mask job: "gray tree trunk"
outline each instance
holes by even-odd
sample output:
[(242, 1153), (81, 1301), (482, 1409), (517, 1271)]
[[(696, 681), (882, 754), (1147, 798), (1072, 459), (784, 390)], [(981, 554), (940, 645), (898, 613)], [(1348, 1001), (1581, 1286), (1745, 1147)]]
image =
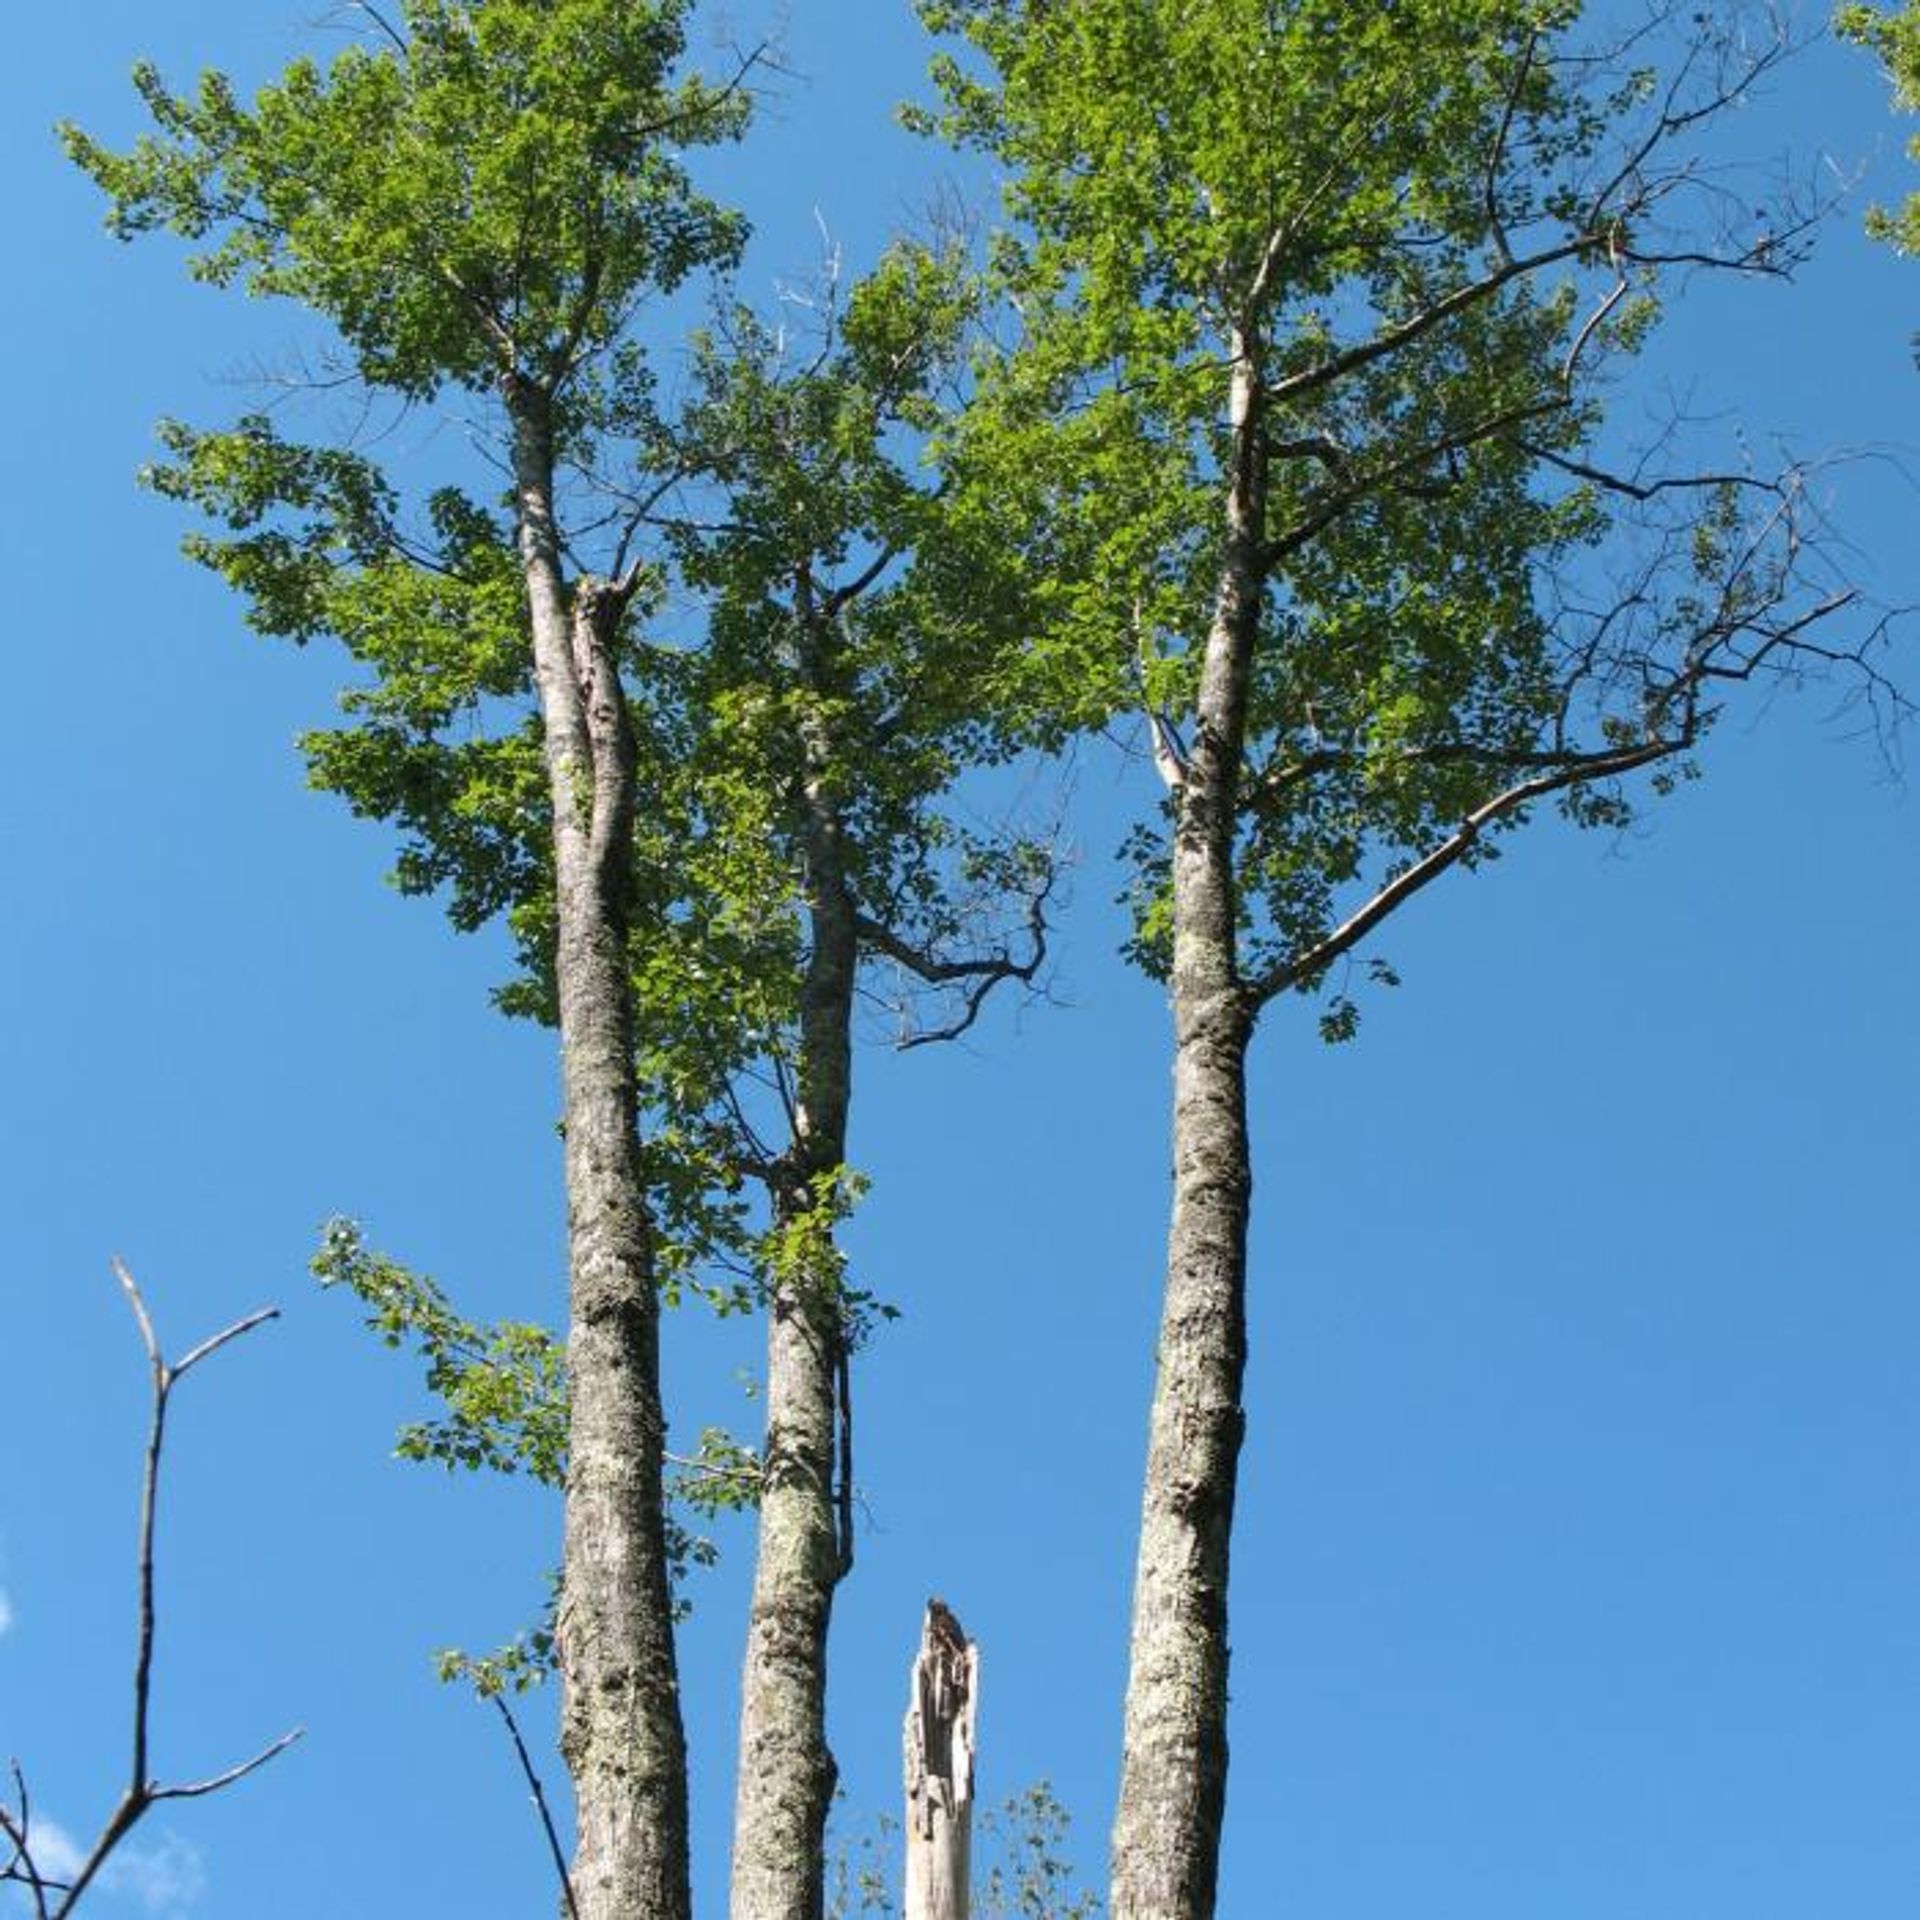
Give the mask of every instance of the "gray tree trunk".
[(1250, 345), (1236, 339), (1232, 383), (1234, 465), (1228, 481), (1228, 536), (1197, 706), (1194, 747), (1177, 798), (1173, 848), (1174, 946), (1171, 993), (1176, 1045), (1173, 1124), (1173, 1207), (1136, 1576), (1121, 1786), (1111, 1849), (1110, 1912), (1114, 1920), (1206, 1920), (1213, 1913), (1227, 1768), (1227, 1600), (1230, 1538), (1244, 1416), (1246, 1238), (1251, 1182), (1245, 1099), (1245, 1054), (1253, 1017), (1239, 977), (1233, 852), (1249, 675), (1260, 615), (1265, 474), (1258, 419), (1259, 369)]
[(686, 1761), (678, 1693), (662, 1497), (663, 1439), (653, 1232), (639, 1150), (628, 939), (636, 752), (614, 644), (625, 601), (607, 581), (565, 581), (553, 506), (554, 457), (547, 395), (512, 381), (505, 394), (513, 423), (519, 548), (527, 588), (552, 811), (557, 923), (555, 970), (562, 1046), (570, 1283), (569, 1379), (571, 1412), (557, 1649), (561, 1681), (561, 1744), (577, 1802), (577, 1846), (570, 1879), (580, 1920), (689, 1920)]
[(975, 1737), (979, 1668), (977, 1648), (967, 1639), (954, 1615), (938, 1599), (929, 1601), (919, 1650), (913, 1665), (904, 1734), (905, 1792), (905, 1875), (902, 1920), (968, 1920)]
[[(844, 1390), (846, 1347), (830, 1195), (817, 1183), (834, 1178), (845, 1161), (851, 1093), (851, 1021), (858, 956), (857, 921), (847, 878), (832, 742), (817, 709), (802, 719), (803, 809), (810, 948), (800, 1005), (800, 1043), (791, 1142), (777, 1175), (776, 1222), (814, 1240), (811, 1256), (776, 1278), (768, 1305), (767, 1422), (755, 1576), (743, 1681), (730, 1908), (734, 1920), (821, 1920), (825, 1875), (825, 1828), (837, 1774), (825, 1733), (827, 1641), (835, 1589), (851, 1558), (844, 1514), (836, 1503), (836, 1410)], [(826, 665), (810, 647), (802, 666), (815, 683)]]

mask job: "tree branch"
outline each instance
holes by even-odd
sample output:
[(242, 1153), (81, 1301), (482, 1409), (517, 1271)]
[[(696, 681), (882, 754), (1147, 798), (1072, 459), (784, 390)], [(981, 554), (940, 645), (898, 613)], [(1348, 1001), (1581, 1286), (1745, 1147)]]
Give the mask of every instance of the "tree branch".
[[(1308, 514), (1260, 547), (1258, 558), (1262, 570), (1269, 570), (1319, 536), (1350, 510), (1395, 482), (1452, 453), (1463, 451), (1523, 423), (1561, 410), (1568, 402), (1562, 394), (1546, 398), (1509, 407), (1405, 452), (1326, 494)], [(1324, 454), (1324, 450), (1314, 442), (1283, 442), (1278, 451)]]
[(12, 1883), (26, 1886), (34, 1905), (34, 1920), (49, 1920), (49, 1895), (64, 1890), (65, 1883), (48, 1879), (39, 1869), (32, 1852), (30, 1841), (32, 1814), (31, 1802), (21, 1764), (15, 1758), (10, 1765), (16, 1792), (16, 1812), (0, 1804), (0, 1833), (12, 1848), (12, 1854), (0, 1872), (0, 1885)]
[(1552, 246), (1504, 262), (1482, 276), (1438, 300), (1411, 317), (1268, 386), (1267, 398), (1278, 405), (1294, 402), (1403, 349), (1449, 319), (1488, 298), (1515, 280), (1586, 252), (1605, 241), (1606, 228), (1578, 233)]
[(1498, 206), (1498, 181), (1500, 169), (1521, 96), (1532, 71), (1541, 33), (1536, 28), (1528, 33), (1504, 106), (1501, 121), (1489, 154), (1483, 188), (1484, 209), (1497, 258), (1503, 266), (1512, 264), (1515, 258)]
[(955, 986), (968, 982), (960, 1013), (944, 1027), (908, 1034), (897, 1043), (901, 1050), (956, 1039), (971, 1029), (995, 987), (1010, 979), (1030, 986), (1045, 963), (1049, 930), (1045, 910), (1055, 879), (1051, 866), (1028, 902), (1027, 928), (1030, 945), (1025, 959), (1016, 959), (1008, 952), (954, 959), (913, 944), (883, 922), (856, 911), (856, 926), (862, 945), (886, 957), (931, 986)]
[(579, 1911), (567, 1862), (540, 1778), (532, 1763), (517, 1722), (502, 1692), (496, 1690), (490, 1696), (504, 1724), (530, 1791), (560, 1883), (567, 1909), (573, 1920), (579, 1920)]
[(1489, 826), (1536, 800), (1587, 781), (1624, 774), (1685, 749), (1684, 740), (1656, 739), (1616, 753), (1592, 755), (1579, 764), (1524, 780), (1500, 792), (1467, 816), (1458, 830), (1390, 882), (1339, 927), (1309, 948), (1269, 969), (1244, 989), (1249, 1008), (1257, 1009), (1282, 992), (1310, 980), (1351, 949), (1395, 909), (1468, 855)]
[(152, 1806), (164, 1800), (196, 1798), (215, 1793), (256, 1771), (300, 1738), (304, 1729), (291, 1730), (248, 1759), (202, 1780), (165, 1785), (149, 1775), (150, 1726), (157, 1619), (154, 1570), (159, 1483), (172, 1389), (200, 1362), (279, 1314), (275, 1308), (256, 1310), (203, 1340), (175, 1364), (166, 1360), (143, 1296), (125, 1264), (116, 1257), (112, 1266), (135, 1319), (150, 1372), (150, 1418), (144, 1451), (137, 1556), (137, 1634), (131, 1705), (131, 1749), (127, 1784), (70, 1883), (52, 1882), (38, 1869), (31, 1852), (31, 1809), (21, 1768), (14, 1764), (18, 1811), (0, 1808), (0, 1830), (13, 1852), (0, 1876), (0, 1883), (26, 1884), (35, 1906), (35, 1920), (66, 1920), (120, 1843)]

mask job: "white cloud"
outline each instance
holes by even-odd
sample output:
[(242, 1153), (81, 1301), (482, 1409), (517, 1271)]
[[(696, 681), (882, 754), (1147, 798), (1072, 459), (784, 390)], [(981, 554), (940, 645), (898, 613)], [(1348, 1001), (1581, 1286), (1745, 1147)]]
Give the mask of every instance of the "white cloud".
[(206, 1890), (207, 1880), (203, 1852), (174, 1832), (163, 1830), (150, 1845), (123, 1845), (103, 1871), (102, 1884), (106, 1890), (127, 1895), (152, 1916), (180, 1914), (198, 1902)]
[(13, 1625), (15, 1616), (9, 1597), (4, 1589), (0, 1589), (0, 1635), (5, 1634)]
[[(136, 1906), (155, 1920), (169, 1920), (188, 1911), (205, 1893), (207, 1880), (202, 1851), (174, 1832), (162, 1828), (150, 1842), (123, 1841), (93, 1883), (105, 1901)], [(36, 1812), (32, 1820), (31, 1845), (37, 1870), (48, 1880), (69, 1880), (84, 1862), (84, 1850), (66, 1829)]]
[(66, 1830), (36, 1811), (32, 1817), (29, 1837), (34, 1864), (40, 1874), (48, 1880), (69, 1880), (82, 1863), (84, 1856), (78, 1844)]

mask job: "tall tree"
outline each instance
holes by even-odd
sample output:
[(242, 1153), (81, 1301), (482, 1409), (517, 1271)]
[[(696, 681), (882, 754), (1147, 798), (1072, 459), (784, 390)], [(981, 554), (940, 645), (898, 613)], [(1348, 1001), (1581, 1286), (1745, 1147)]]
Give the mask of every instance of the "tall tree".
[(1809, 214), (1705, 154), (1720, 122), (1789, 51), (1764, 18), (1662, 6), (1582, 39), (1572, 0), (1421, 0), (1364, 8), (1322, 0), (922, 0), (927, 24), (965, 42), (936, 65), (943, 128), (1003, 166), (1013, 227), (999, 245), (1023, 337), (975, 407), (956, 469), (1048, 577), (1048, 618), (1031, 654), (1032, 703), (1065, 728), (1145, 707), (1167, 802), (1134, 833), (1135, 957), (1170, 988), (1175, 1047), (1172, 1216), (1139, 1545), (1110, 1905), (1116, 1920), (1203, 1920), (1214, 1904), (1227, 1768), (1228, 1578), (1247, 1340), (1248, 1046), (1265, 1009), (1284, 994), (1320, 994), (1329, 1038), (1353, 1030), (1346, 965), (1376, 927), (1445, 871), (1473, 868), (1549, 800), (1577, 824), (1624, 822), (1630, 774), (1671, 782), (1738, 684), (1854, 657), (1815, 631), (1850, 595), (1819, 570), (1797, 475), (1687, 469), (1675, 444), (1636, 450), (1608, 425), (1606, 381), (1643, 335), (1668, 284), (1704, 269), (1773, 276), (1793, 264)]
[[(615, 1049), (632, 1063), (617, 1096), (649, 1122), (634, 1191), (656, 1286), (703, 1286), (730, 1309), (763, 1302), (769, 1320), (765, 1450), (756, 1462), (723, 1444), (672, 1475), (694, 1503), (754, 1501), (762, 1512), (743, 1695), (732, 1905), (741, 1916), (817, 1916), (834, 1768), (824, 1729), (831, 1597), (852, 1560), (851, 1355), (877, 1308), (846, 1276), (836, 1232), (859, 1184), (847, 1161), (856, 998), (863, 972), (906, 977), (910, 1044), (965, 1032), (999, 983), (1032, 983), (1043, 963), (1052, 854), (1041, 839), (960, 829), (941, 803), (961, 769), (994, 751), (989, 690), (1011, 627), (1006, 603), (968, 590), (970, 529), (950, 526), (917, 454), (961, 357), (973, 285), (953, 254), (902, 246), (850, 294), (829, 277), (808, 326), (772, 328), (733, 308), (695, 354), (691, 404), (673, 421), (655, 409), (644, 358), (615, 330), (540, 389), (500, 381), (511, 514), (445, 486), (409, 515), (397, 482), (351, 448), (292, 446), (259, 416), (214, 435), (170, 425), (153, 483), (224, 524), (189, 547), (251, 598), (254, 625), (301, 640), (331, 633), (368, 669), (342, 726), (306, 740), (314, 781), (403, 829), (402, 887), (446, 893), (458, 925), (509, 914), (523, 965), (502, 1003), (595, 1041), (609, 1086)], [(362, 1294), (383, 1334), (421, 1346), (450, 1418), (407, 1434), (402, 1450), (451, 1463), (508, 1466), (575, 1487), (596, 1416), (583, 1402), (577, 1299), (570, 1393), (537, 1327), (474, 1328), (428, 1282), (365, 1250), (351, 1232), (330, 1236), (318, 1269)], [(557, 773), (550, 659), (601, 662), (607, 747)], [(640, 628), (662, 539), (706, 612), (706, 630), (650, 636)], [(556, 1648), (570, 1703), (581, 1699), (571, 1538)], [(570, 926), (618, 1027), (568, 998)], [(475, 1671), (487, 1687), (542, 1667), (547, 1643), (541, 1636)], [(609, 912), (581, 920), (566, 853), (573, 834)], [(541, 605), (567, 616), (568, 649), (543, 648)], [(611, 564), (583, 568), (578, 553), (610, 525)], [(691, 1542), (669, 1517), (659, 1553), (685, 1560)], [(757, 1179), (768, 1201), (759, 1226), (738, 1193)]]
[(689, 689), (705, 767), (704, 806), (715, 833), (785, 867), (796, 912), (784, 1023), (765, 1035), (760, 1064), (774, 1073), (778, 1112), (756, 1123), (748, 1099), (730, 1098), (730, 1158), (765, 1182), (772, 1218), (759, 1261), (768, 1343), (759, 1533), (742, 1696), (731, 1897), (735, 1920), (819, 1920), (825, 1887), (825, 1829), (836, 1773), (825, 1735), (827, 1633), (835, 1589), (853, 1560), (850, 1356), (875, 1308), (870, 1292), (850, 1284), (835, 1232), (856, 1184), (848, 1163), (857, 995), (877, 971), (902, 973), (916, 990), (908, 1043), (948, 1038), (969, 1028), (996, 985), (1032, 982), (1044, 962), (1053, 859), (1044, 837), (962, 830), (945, 803), (961, 771), (996, 752), (993, 687), (1003, 671), (1019, 598), (968, 592), (970, 531), (954, 523), (918, 456), (964, 348), (974, 284), (953, 254), (901, 245), (849, 292), (829, 272), (806, 323), (772, 329), (738, 308), (702, 346), (685, 431), (724, 493), (722, 520), (678, 532), (682, 574), (709, 597), (709, 632)]
[[(1044, 965), (1055, 858), (1045, 835), (962, 826), (947, 801), (959, 774), (998, 751), (992, 682), (1003, 673), (1019, 596), (971, 591), (974, 531), (951, 524), (916, 455), (973, 309), (969, 280), (953, 258), (903, 246), (847, 295), (828, 285), (802, 341), (736, 307), (695, 349), (690, 403), (672, 428), (681, 469), (705, 500), (651, 499), (645, 510), (674, 547), (695, 626), (626, 663), (630, 696), (644, 721), (630, 883), (646, 907), (627, 932), (662, 1281), (767, 1314), (766, 1444), (756, 1457), (716, 1434), (668, 1477), (693, 1507), (757, 1505), (760, 1525), (743, 1687), (731, 1902), (741, 1916), (814, 1916), (823, 1897), (825, 1825), (837, 1772), (826, 1739), (827, 1644), (834, 1595), (854, 1559), (852, 1358), (883, 1306), (848, 1274), (838, 1232), (863, 1183), (848, 1159), (859, 999), (885, 999), (910, 1047), (968, 1032), (999, 985), (1032, 985)], [(445, 574), (415, 559), (372, 597), (337, 508), (305, 504), (304, 542), (324, 560), (327, 619), (377, 673), (350, 726), (308, 737), (316, 781), (406, 830), (402, 886), (448, 890), (455, 920), (472, 925), (504, 909), (520, 932), (523, 973), (501, 995), (510, 1010), (555, 1019), (553, 868), (529, 735), (475, 731), (513, 687), (483, 623), (444, 622)], [(467, 1324), (432, 1284), (367, 1251), (346, 1229), (330, 1236), (316, 1269), (361, 1294), (383, 1336), (419, 1346), (449, 1417), (403, 1435), (405, 1454), (561, 1480), (568, 1460), (565, 1380), (539, 1328)], [(286, 584), (286, 554), (238, 530), (201, 548), (275, 617), (268, 581)], [(546, 1641), (538, 1634), (495, 1659), (463, 1664), (487, 1689), (543, 1670)], [(233, 522), (238, 496), (172, 466), (157, 477)], [(668, 1558), (682, 1565), (703, 1549), (670, 1518)]]
[(570, 1413), (563, 1584), (558, 1626), (563, 1744), (579, 1811), (573, 1887), (583, 1920), (685, 1920), (689, 1908), (685, 1757), (672, 1634), (664, 1515), (655, 1225), (638, 1129), (635, 998), (628, 967), (640, 753), (624, 674), (651, 574), (634, 547), (644, 510), (581, 504), (572, 477), (617, 464), (640, 493), (657, 484), (646, 359), (631, 323), (647, 297), (737, 253), (741, 223), (693, 188), (680, 154), (739, 133), (747, 112), (741, 73), (718, 85), (681, 73), (689, 0), (403, 0), (396, 23), (365, 7), (371, 36), (324, 67), (301, 59), (246, 106), (217, 72), (177, 95), (147, 66), (135, 78), (155, 128), (122, 154), (68, 129), (69, 150), (107, 194), (117, 235), (167, 228), (192, 242), (197, 277), (299, 302), (329, 322), (364, 388), (421, 406), (450, 395), (488, 410), (511, 492), (508, 528), (451, 486), (433, 493), (425, 527), (410, 532), (394, 484), (351, 447), (290, 445), (257, 416), (226, 434), (173, 429), (162, 487), (210, 506), (240, 531), (199, 550), (254, 598), (255, 624), (302, 639), (330, 631), (429, 688), (449, 711), (534, 686), (538, 720), (474, 754), (524, 791), (530, 745), (544, 790), (552, 913), (545, 935), (562, 1044), (570, 1283)]

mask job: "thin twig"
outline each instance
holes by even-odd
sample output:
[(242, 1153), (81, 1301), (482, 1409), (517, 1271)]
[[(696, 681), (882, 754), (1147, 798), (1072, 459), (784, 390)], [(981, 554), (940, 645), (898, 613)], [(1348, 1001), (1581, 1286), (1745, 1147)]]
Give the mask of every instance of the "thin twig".
[(148, 1796), (152, 1802), (202, 1797), (231, 1785), (255, 1771), (305, 1736), (305, 1727), (296, 1727), (281, 1735), (253, 1756), (203, 1780), (175, 1785), (154, 1785)]
[(574, 1920), (579, 1920), (579, 1911), (565, 1856), (539, 1776), (533, 1765), (516, 1720), (503, 1694), (494, 1691), (490, 1696), (505, 1725), (540, 1819), (568, 1909)]

